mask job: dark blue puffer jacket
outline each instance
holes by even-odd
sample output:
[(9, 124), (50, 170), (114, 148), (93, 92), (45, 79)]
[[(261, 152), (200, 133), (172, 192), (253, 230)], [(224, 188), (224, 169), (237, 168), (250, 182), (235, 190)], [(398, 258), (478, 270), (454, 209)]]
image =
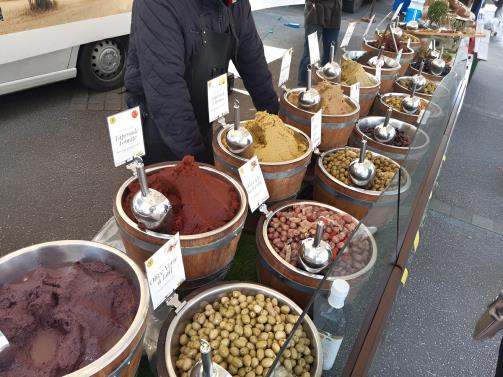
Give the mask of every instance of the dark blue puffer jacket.
[[(186, 82), (184, 78), (197, 43), (200, 43), (201, 30), (198, 0), (134, 0), (125, 84), (129, 94), (128, 105), (132, 107), (141, 104), (148, 104), (148, 112), (158, 127), (164, 141), (175, 155), (181, 159), (186, 154), (198, 155), (204, 149), (203, 138), (196, 120)], [(239, 44), (236, 66), (257, 109), (277, 113), (279, 105), (277, 96), (272, 85), (272, 79), (264, 56), (263, 45), (257, 32), (251, 11), (249, 0), (238, 0), (231, 8)], [(203, 0), (203, 8), (210, 31), (225, 32), (229, 27), (229, 18), (222, 0)]]

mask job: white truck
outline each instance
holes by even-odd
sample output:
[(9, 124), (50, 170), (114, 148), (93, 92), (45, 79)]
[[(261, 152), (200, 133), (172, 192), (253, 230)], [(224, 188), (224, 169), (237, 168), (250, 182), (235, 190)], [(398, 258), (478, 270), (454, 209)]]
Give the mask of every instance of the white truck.
[[(87, 87), (99, 91), (110, 90), (122, 86), (130, 27), (132, 0), (0, 0), (0, 95), (76, 77)], [(253, 10), (297, 4), (304, 4), (304, 0), (250, 0)]]

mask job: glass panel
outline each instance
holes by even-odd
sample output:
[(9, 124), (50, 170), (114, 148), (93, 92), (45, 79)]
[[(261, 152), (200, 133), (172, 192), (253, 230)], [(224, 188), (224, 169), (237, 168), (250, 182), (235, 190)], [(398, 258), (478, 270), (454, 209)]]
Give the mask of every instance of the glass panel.
[[(399, 249), (410, 221), (416, 198), (422, 187), (444, 135), (455, 99), (466, 68), (466, 41), (462, 41), (458, 55), (451, 71), (442, 81), (426, 110), (410, 147), (402, 163), (402, 169), (396, 173), (391, 183), (384, 192), (375, 194), (373, 199), (358, 190), (353, 190), (350, 199), (346, 198), (349, 208), (366, 206), (369, 210), (356, 227), (345, 246), (336, 256), (321, 281), (318, 289), (288, 336), (268, 374), (276, 376), (306, 376), (313, 375), (316, 362), (323, 364), (323, 376), (337, 376), (342, 374), (352, 353), (359, 334), (365, 335), (368, 327), (392, 270), (397, 261)], [(326, 351), (324, 357), (316, 354), (317, 347), (311, 342), (307, 351), (302, 326), (306, 327), (305, 317), (311, 318), (320, 334)], [(338, 300), (336, 296), (329, 297), (331, 284), (337, 278), (345, 279), (349, 284), (349, 292), (342, 309), (336, 309)], [(335, 226), (327, 222), (327, 227)]]

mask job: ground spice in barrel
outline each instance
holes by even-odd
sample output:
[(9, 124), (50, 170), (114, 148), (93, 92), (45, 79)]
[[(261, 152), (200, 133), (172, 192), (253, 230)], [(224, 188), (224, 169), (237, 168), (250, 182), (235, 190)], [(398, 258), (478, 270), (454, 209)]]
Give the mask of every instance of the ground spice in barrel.
[[(411, 141), (408, 135), (404, 132), (400, 130), (396, 129), (396, 134), (394, 139), (387, 143), (385, 144), (387, 144), (399, 147), (408, 147), (411, 143)], [(363, 133), (370, 138), (377, 141), (375, 138), (375, 128), (371, 127), (367, 128), (365, 128), (361, 129), (362, 134)]]

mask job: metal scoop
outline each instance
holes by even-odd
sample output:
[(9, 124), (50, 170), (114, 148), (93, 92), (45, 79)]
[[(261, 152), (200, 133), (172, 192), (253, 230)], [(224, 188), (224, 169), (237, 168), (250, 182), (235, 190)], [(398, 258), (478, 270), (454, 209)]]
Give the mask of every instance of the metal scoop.
[(201, 358), (194, 366), (190, 371), (189, 376), (192, 377), (232, 377), (230, 373), (228, 372), (218, 364), (212, 361), (212, 350), (210, 345), (207, 340), (202, 339), (200, 342), (200, 348)]
[(439, 51), (436, 48), (436, 42), (433, 38), (432, 44), (433, 44), (432, 48), (429, 52), (429, 54), (428, 54), (430, 59), (435, 59), (439, 57), (440, 55)]
[(393, 109), (389, 106), (384, 122), (376, 126), (374, 130), (374, 136), (377, 141), (383, 143), (387, 143), (391, 141), (395, 138), (396, 134), (396, 129), (391, 125), (389, 123)]
[(416, 96), (415, 95), (417, 88), (415, 84), (413, 84), (413, 90), (411, 95), (407, 96), (403, 99), (401, 103), (401, 107), (404, 112), (408, 114), (412, 114), (416, 113), (420, 105), (420, 98)]
[(379, 52), (377, 56), (373, 56), (373, 57), (369, 59), (368, 64), (370, 66), (376, 67), (383, 66), (385, 62), (384, 58), (382, 55), (383, 49), (382, 45), (379, 50)]
[(148, 188), (147, 180), (144, 165), (142, 159), (138, 157), (129, 165), (134, 170), (140, 185), (140, 189), (133, 198), (132, 205), (132, 212), (137, 221), (148, 229), (153, 230), (163, 226), (169, 227), (172, 217), (172, 207), (170, 202), (163, 194), (156, 190)]
[(327, 267), (332, 259), (333, 255), (331, 247), (327, 242), (322, 240), (322, 238), (325, 228), (324, 222), (320, 220), (317, 224), (315, 236), (314, 238), (308, 238), (302, 241), (299, 258), (303, 267), (307, 272), (314, 273), (318, 273)]
[(5, 369), (9, 367), (12, 363), (14, 360), (14, 353), (10, 344), (8, 340), (1, 330), (0, 331), (0, 369)]
[(226, 137), (229, 150), (234, 153), (241, 153), (253, 144), (253, 140), (252, 136), (249, 131), (245, 128), (240, 126), (240, 110), (239, 101), (236, 99), (234, 102), (234, 124), (233, 128), (228, 131)]
[(441, 75), (445, 68), (446, 63), (443, 57), (444, 48), (442, 46), (439, 56), (431, 61), (430, 66), (430, 72), (433, 74), (438, 76)]
[(376, 169), (374, 164), (370, 161), (366, 159), (367, 140), (362, 140), (362, 146), (361, 146), (359, 159), (352, 161), (349, 167), (349, 173), (351, 180), (355, 186), (365, 188), (371, 185), (376, 173)]
[(406, 23), (406, 29), (409, 30), (418, 30), (419, 26), (419, 23), (417, 21), (413, 20), (412, 20)]
[(422, 60), (420, 66), (419, 73), (412, 76), (413, 84), (414, 86), (415, 84), (418, 91), (422, 91), (426, 85), (427, 81), (425, 77), (422, 74), (424, 67), (424, 60)]
[(334, 81), (338, 79), (341, 73), (341, 68), (339, 64), (335, 62), (335, 43), (333, 42), (331, 43), (330, 52), (330, 61), (325, 64), (325, 66), (321, 68), (321, 72), (324, 78), (325, 78), (330, 81)]
[(312, 88), (312, 72), (310, 64), (307, 69), (308, 73), (307, 78), (307, 86), (306, 90), (301, 93), (299, 97), (299, 105), (302, 109), (311, 111), (315, 111), (319, 105), (321, 101), (321, 97), (319, 93), (316, 89)]

